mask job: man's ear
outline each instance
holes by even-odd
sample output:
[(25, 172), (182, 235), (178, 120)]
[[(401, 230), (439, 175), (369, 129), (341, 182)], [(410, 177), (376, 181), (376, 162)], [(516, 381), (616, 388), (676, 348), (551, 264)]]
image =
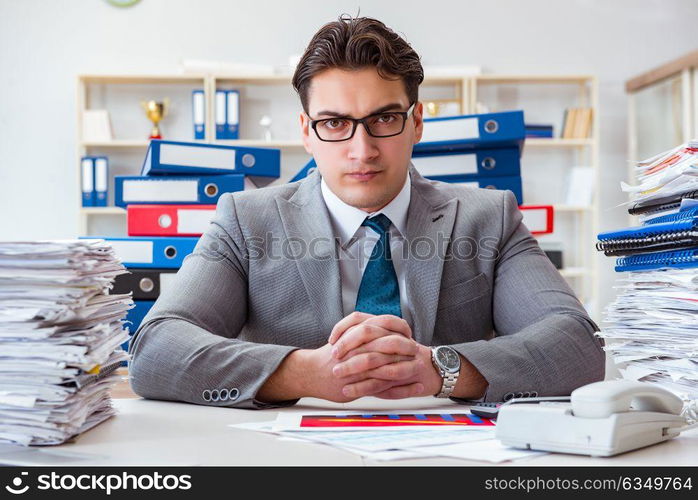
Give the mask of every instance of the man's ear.
[(423, 105), (421, 101), (417, 101), (413, 110), (413, 116), (415, 127), (415, 133), (414, 144), (418, 143), (421, 140), (423, 132)]
[(309, 138), (310, 124), (310, 118), (305, 112), (301, 111), (299, 118), (300, 122), (301, 132), (301, 136), (304, 147), (307, 153), (311, 155), (313, 154), (312, 149)]

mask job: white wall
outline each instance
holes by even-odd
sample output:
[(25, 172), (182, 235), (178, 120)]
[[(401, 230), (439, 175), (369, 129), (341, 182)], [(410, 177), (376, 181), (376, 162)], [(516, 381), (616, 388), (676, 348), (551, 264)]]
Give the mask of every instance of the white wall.
[[(627, 171), (626, 144), (627, 119), (624, 80), (695, 49), (695, 21), (698, 17), (698, 2), (691, 0), (580, 0), (366, 1), (311, 0), (250, 2), (215, 0), (144, 0), (131, 9), (114, 8), (102, 0), (0, 0), (0, 239), (61, 238), (77, 235), (75, 76), (80, 73), (176, 73), (181, 58), (215, 59), (278, 65), (286, 64), (289, 53), (300, 53), (318, 27), (345, 12), (376, 17), (404, 35), (428, 65), (451, 64), (480, 65), (489, 73), (596, 73), (600, 84), (602, 193), (602, 231), (627, 224), (623, 209), (611, 209), (624, 200), (617, 186)], [(612, 259), (602, 259), (603, 304), (612, 297)]]

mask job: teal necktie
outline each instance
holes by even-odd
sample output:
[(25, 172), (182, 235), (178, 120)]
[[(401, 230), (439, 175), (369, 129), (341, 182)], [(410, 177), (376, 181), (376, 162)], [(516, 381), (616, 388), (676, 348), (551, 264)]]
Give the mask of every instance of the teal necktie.
[(374, 217), (365, 219), (361, 226), (368, 226), (378, 234), (379, 238), (374, 247), (368, 263), (365, 268), (357, 296), (355, 310), (377, 315), (390, 314), (401, 317), (399, 286), (397, 276), (392, 262), (388, 229), (391, 224), (390, 219), (381, 213)]

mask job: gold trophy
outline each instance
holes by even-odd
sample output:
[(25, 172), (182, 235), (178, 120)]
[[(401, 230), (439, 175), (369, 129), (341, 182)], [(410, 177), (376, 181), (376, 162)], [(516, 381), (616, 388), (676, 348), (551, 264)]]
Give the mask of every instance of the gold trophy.
[(164, 98), (162, 102), (154, 101), (156, 100), (145, 101), (141, 101), (141, 105), (145, 112), (148, 119), (153, 122), (153, 127), (150, 135), (150, 139), (162, 139), (162, 138), (159, 126), (159, 122), (167, 115), (170, 103), (169, 98)]

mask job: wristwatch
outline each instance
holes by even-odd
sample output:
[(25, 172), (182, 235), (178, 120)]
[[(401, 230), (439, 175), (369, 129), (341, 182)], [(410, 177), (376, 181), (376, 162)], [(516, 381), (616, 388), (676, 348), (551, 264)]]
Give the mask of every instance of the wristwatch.
[(440, 346), (432, 348), (432, 362), (443, 379), (441, 390), (435, 397), (444, 398), (449, 397), (455, 388), (461, 365), (460, 357), (457, 351), (449, 346)]

